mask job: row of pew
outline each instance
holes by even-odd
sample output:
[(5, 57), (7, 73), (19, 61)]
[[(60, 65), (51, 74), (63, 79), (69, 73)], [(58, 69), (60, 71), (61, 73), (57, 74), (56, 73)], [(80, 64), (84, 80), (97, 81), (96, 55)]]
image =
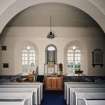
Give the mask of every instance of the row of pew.
[(13, 82), (13, 83), (11, 82), (7, 82), (9, 83), (1, 83), (0, 86), (0, 105), (40, 105), (43, 98), (43, 83), (38, 82), (30, 83), (27, 82), (23, 83)]
[(66, 100), (66, 104), (69, 105), (105, 105), (105, 84), (90, 82), (65, 82), (64, 85), (64, 99)]

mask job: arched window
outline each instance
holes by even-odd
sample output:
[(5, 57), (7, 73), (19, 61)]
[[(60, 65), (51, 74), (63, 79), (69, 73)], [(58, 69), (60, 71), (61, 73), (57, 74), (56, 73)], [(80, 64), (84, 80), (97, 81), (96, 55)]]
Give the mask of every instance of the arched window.
[(31, 68), (34, 67), (36, 62), (35, 63), (36, 59), (35, 50), (33, 46), (28, 45), (26, 46), (22, 49), (22, 66), (23, 72), (27, 72), (30, 71)]
[(69, 70), (74, 70), (72, 71), (79, 70), (80, 69), (81, 63), (81, 52), (79, 48), (75, 46), (71, 46), (73, 47), (69, 47), (67, 51), (67, 66)]

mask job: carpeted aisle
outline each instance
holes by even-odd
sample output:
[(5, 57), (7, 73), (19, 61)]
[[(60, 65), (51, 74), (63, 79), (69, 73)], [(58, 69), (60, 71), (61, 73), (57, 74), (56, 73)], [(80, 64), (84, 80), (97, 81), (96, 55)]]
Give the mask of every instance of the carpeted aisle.
[(41, 105), (67, 105), (65, 103), (64, 96), (63, 92), (53, 91), (45, 91), (44, 94), (43, 100)]

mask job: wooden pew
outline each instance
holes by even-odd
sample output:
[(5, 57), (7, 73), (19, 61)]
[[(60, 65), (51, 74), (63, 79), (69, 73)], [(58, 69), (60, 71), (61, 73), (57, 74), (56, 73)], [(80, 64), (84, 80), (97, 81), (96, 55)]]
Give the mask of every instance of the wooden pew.
[(80, 86), (82, 87), (87, 84), (87, 85), (92, 84), (94, 84), (94, 82), (64, 82), (64, 99), (68, 99), (67, 98), (69, 94), (68, 95), (70, 86), (71, 88), (74, 87), (79, 87), (77, 86), (81, 87)]
[(7, 83), (3, 83), (0, 85), (0, 89), (2, 87), (3, 89), (3, 87), (7, 88), (5, 87), (12, 88), (10, 87), (17, 88), (19, 87), (24, 88), (24, 87), (31, 88), (38, 88), (38, 104), (41, 104), (41, 100), (43, 99), (43, 84), (39, 82), (34, 83), (30, 83), (28, 82), (24, 83), (12, 82), (13, 83), (9, 82)]
[(89, 100), (85, 99), (85, 105), (105, 105), (105, 99), (101, 99), (100, 101), (100, 99), (94, 100), (87, 99)]
[(104, 92), (105, 94), (105, 88), (95, 88), (91, 87), (93, 88), (89, 87), (91, 88), (70, 88), (70, 100), (69, 98), (70, 102), (70, 105), (76, 105), (76, 101), (75, 92)]
[(93, 82), (65, 82), (64, 85), (64, 97), (66, 101), (66, 104), (69, 105), (70, 103), (70, 99), (69, 101), (70, 97), (70, 91), (69, 93), (70, 89), (71, 88), (84, 88), (82, 87), (87, 88), (96, 88), (94, 87), (98, 88), (102, 88), (100, 87), (105, 88), (105, 84), (97, 84)]
[(25, 100), (23, 99), (17, 99), (19, 100), (14, 99), (10, 100), (12, 99), (3, 99), (1, 100), (0, 101), (0, 105), (27, 105), (29, 104), (25, 104)]
[(6, 100), (10, 101), (14, 100), (12, 101), (16, 100), (17, 101), (19, 99), (24, 99), (25, 100), (25, 104), (29, 105), (33, 105), (33, 99), (32, 101), (33, 96), (33, 92), (0, 92), (0, 100), (4, 101), (2, 100), (8, 101)]
[(24, 85), (28, 85), (28, 86), (30, 85), (33, 86), (31, 85), (35, 86), (39, 86), (40, 88), (41, 93), (40, 91), (41, 95), (41, 101), (43, 98), (43, 83), (39, 82), (30, 82), (32, 83), (28, 82), (3, 82), (5, 83), (1, 83), (0, 85), (6, 85), (4, 84), (9, 85), (21, 85), (19, 84)]
[(37, 92), (37, 88), (29, 88), (25, 87), (23, 88), (0, 88), (0, 93), (3, 92), (12, 92), (10, 93), (15, 92), (33, 92), (33, 101), (34, 105), (38, 105), (38, 100), (36, 99), (38, 99), (37, 95), (38, 97)]
[[(105, 92), (75, 92), (76, 101), (76, 105), (83, 105), (85, 103), (84, 99), (87, 100), (103, 100), (104, 99), (105, 101)], [(91, 103), (91, 105), (92, 105), (92, 104)]]

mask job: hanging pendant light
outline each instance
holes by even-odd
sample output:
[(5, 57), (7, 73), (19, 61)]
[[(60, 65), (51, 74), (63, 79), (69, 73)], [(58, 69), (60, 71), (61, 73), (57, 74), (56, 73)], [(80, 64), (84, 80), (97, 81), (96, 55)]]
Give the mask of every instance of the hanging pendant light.
[(55, 38), (55, 35), (52, 31), (52, 19), (50, 15), (50, 31), (47, 36), (47, 38), (51, 39)]

